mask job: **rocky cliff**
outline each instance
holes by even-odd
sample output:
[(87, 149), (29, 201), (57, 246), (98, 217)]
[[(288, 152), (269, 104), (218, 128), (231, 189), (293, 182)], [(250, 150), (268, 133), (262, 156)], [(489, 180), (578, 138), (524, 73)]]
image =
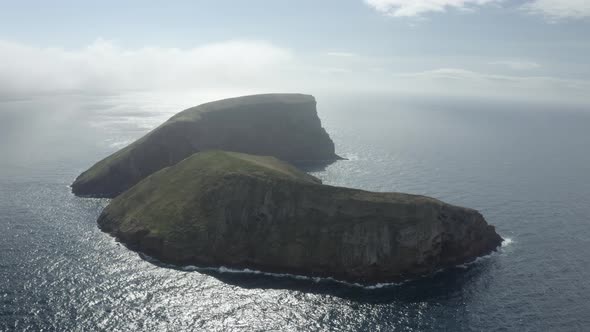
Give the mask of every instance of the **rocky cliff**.
[(427, 274), (442, 268), (471, 261), (496, 249), (503, 240), (477, 211), (450, 205), (432, 198), (396, 193), (379, 193), (322, 185), (320, 181), (275, 158), (217, 151), (198, 153), (173, 166), (155, 173), (113, 200), (98, 219), (101, 229), (115, 236), (130, 247), (169, 263), (258, 269), (264, 271), (329, 277), (358, 282), (392, 282)]
[(333, 141), (322, 127), (316, 109), (316, 102), (313, 96), (297, 94), (265, 94), (228, 99), (201, 105), (188, 109), (178, 114), (134, 143), (102, 160), (80, 175), (72, 185), (73, 193), (80, 196), (101, 197), (114, 197), (128, 189), (147, 176), (165, 167), (173, 165), (196, 152), (215, 149), (273, 156), (295, 164), (304, 163), (320, 164), (331, 162), (339, 158), (335, 153)]

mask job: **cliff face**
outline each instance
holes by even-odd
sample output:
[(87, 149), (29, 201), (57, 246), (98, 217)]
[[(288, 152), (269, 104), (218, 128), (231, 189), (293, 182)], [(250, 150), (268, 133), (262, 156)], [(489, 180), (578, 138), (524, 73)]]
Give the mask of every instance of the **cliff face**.
[(467, 262), (496, 249), (503, 240), (477, 211), (449, 205), (432, 198), (396, 193), (376, 193), (322, 185), (319, 180), (273, 158), (223, 152), (207, 152), (197, 154), (173, 166), (152, 175), (112, 201), (99, 218), (99, 226), (133, 248), (169, 263), (258, 269), (263, 271), (334, 277), (339, 279), (360, 282), (391, 282), (427, 274), (442, 268)]
[(149, 175), (161, 169), (175, 164), (196, 152), (215, 149), (273, 156), (292, 163), (329, 163), (339, 158), (335, 153), (334, 144), (322, 126), (316, 110), (316, 102), (313, 96), (296, 94), (267, 94), (233, 98), (205, 104), (188, 109), (178, 114), (131, 145), (102, 160), (80, 175), (72, 185), (73, 193), (80, 196), (103, 197), (115, 197)]

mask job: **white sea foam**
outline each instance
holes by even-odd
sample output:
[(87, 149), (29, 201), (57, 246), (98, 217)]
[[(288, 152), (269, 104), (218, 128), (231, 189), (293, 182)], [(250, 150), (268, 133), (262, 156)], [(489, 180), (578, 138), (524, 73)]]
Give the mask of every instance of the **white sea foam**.
[(512, 245), (514, 241), (513, 240), (512, 238), (504, 238), (504, 242), (503, 240), (501, 247), (502, 245), (502, 248), (508, 247), (508, 246)]
[[(424, 275), (418, 278), (410, 279), (401, 282), (379, 283), (369, 285), (344, 281), (336, 279), (332, 277), (313, 277), (284, 273), (277, 273), (265, 272), (257, 270), (247, 269), (236, 269), (223, 266), (219, 267), (200, 267), (192, 265), (182, 266), (181, 270), (189, 272), (197, 271), (198, 272), (205, 271), (214, 272), (222, 274), (249, 274), (260, 275), (279, 278), (288, 278), (300, 280), (312, 281), (316, 283), (325, 282), (332, 282), (352, 287), (356, 287), (371, 290), (399, 286), (418, 279), (427, 277), (432, 275)], [(497, 250), (487, 255), (479, 257), (472, 261), (464, 264), (460, 264), (452, 267), (440, 269), (431, 274), (435, 275), (446, 271), (453, 268), (467, 269), (471, 266), (491, 258), (497, 254)], [(173, 268), (178, 268), (177, 266), (161, 263), (156, 259), (146, 255), (142, 255), (149, 261), (156, 262), (160, 265), (167, 266)], [(514, 242), (511, 238), (505, 238), (502, 244), (502, 249)]]
[(215, 268), (216, 267), (199, 267), (192, 265), (182, 267), (182, 271), (194, 271), (198, 272), (203, 271), (211, 271), (223, 274), (225, 273), (234, 274), (251, 274), (267, 276), (279, 278), (289, 278), (299, 280), (303, 280), (312, 281), (316, 283), (325, 282), (333, 282), (349, 286), (358, 287), (368, 289), (375, 289), (390, 286), (396, 286), (401, 284), (404, 282), (396, 283), (380, 283), (372, 285), (365, 285), (358, 283), (353, 283), (340, 280), (330, 277), (312, 277), (300, 275), (284, 273), (277, 273), (265, 272), (257, 270), (247, 269), (236, 269), (223, 266)]
[(353, 153), (345, 153), (342, 157), (349, 161), (356, 161), (360, 159), (358, 155), (359, 154)]

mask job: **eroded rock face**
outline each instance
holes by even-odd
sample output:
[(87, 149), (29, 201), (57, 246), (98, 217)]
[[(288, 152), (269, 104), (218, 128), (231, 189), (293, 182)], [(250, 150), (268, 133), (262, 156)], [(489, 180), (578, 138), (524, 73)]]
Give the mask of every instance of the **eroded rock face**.
[(324, 185), (314, 178), (272, 158), (222, 152), (207, 152), (197, 154), (174, 166), (152, 175), (112, 201), (99, 218), (99, 226), (133, 248), (169, 263), (256, 269), (264, 271), (328, 277), (363, 283), (398, 281), (431, 273), (442, 268), (471, 261), (496, 249), (503, 240), (477, 211), (450, 205), (432, 198), (396, 193), (376, 193)]
[(196, 152), (208, 150), (223, 150), (273, 156), (292, 163), (326, 164), (340, 158), (335, 154), (333, 141), (322, 127), (316, 109), (316, 102), (313, 96), (297, 94), (267, 94), (233, 98), (205, 104), (188, 109), (178, 114), (134, 143), (97, 163), (78, 177), (72, 185), (73, 193), (80, 196), (101, 197), (114, 197), (128, 189), (149, 175), (165, 167), (173, 165)]

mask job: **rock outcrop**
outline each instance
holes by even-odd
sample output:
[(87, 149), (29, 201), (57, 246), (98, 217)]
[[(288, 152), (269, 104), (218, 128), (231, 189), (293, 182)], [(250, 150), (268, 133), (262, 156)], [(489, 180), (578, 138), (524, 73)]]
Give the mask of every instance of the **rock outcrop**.
[(337, 278), (343, 280), (366, 283), (398, 281), (431, 273), (442, 268), (471, 261), (496, 249), (503, 240), (477, 211), (450, 205), (432, 198), (398, 193), (378, 193), (324, 185), (317, 179), (275, 158), (219, 151), (200, 152), (171, 167), (166, 168), (148, 177), (112, 201), (99, 218), (99, 227), (132, 248), (168, 263), (257, 269), (262, 271)]
[(128, 189), (149, 175), (165, 167), (171, 166), (197, 152), (216, 149), (271, 156), (296, 164), (306, 163), (319, 164), (326, 164), (340, 158), (335, 154), (334, 144), (322, 126), (316, 110), (316, 102), (313, 96), (297, 94), (265, 94), (228, 99), (209, 103), (188, 109), (176, 115), (160, 126), (127, 147), (102, 160), (80, 175), (72, 185), (73, 193), (80, 196), (99, 197), (114, 197)]

